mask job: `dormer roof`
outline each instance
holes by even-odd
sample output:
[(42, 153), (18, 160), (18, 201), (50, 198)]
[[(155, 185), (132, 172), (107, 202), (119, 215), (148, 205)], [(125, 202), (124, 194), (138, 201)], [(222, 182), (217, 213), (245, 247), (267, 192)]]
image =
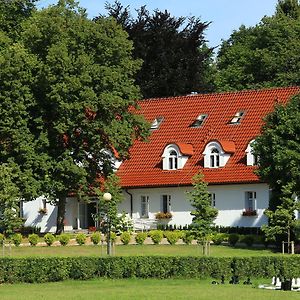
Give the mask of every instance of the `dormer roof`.
[[(126, 188), (141, 187), (180, 186), (190, 185), (193, 175), (201, 171), (204, 175), (204, 179), (210, 184), (249, 183), (259, 183), (259, 179), (254, 172), (256, 166), (247, 166), (245, 150), (250, 140), (254, 139), (260, 134), (263, 123), (263, 118), (274, 109), (274, 105), (278, 103), (286, 103), (294, 95), (300, 92), (300, 87), (289, 87), (285, 88), (279, 88), (208, 94), (200, 94), (189, 96), (184, 96), (143, 100), (138, 102), (140, 109), (137, 114), (143, 114), (150, 123), (158, 116), (163, 116), (163, 124), (156, 130), (152, 131), (148, 142), (135, 141), (130, 151), (130, 159), (123, 162), (117, 173), (121, 180), (121, 185)], [(230, 158), (224, 167), (211, 169), (203, 167), (203, 152), (207, 144), (213, 140), (218, 142), (226, 153), (230, 154)], [(183, 154), (189, 156), (183, 168), (175, 171), (162, 171), (162, 154), (165, 147), (171, 143), (176, 144)], [(190, 127), (199, 113), (204, 112), (207, 116), (201, 127)], [(231, 124), (232, 117), (239, 111), (245, 112), (237, 127)]]

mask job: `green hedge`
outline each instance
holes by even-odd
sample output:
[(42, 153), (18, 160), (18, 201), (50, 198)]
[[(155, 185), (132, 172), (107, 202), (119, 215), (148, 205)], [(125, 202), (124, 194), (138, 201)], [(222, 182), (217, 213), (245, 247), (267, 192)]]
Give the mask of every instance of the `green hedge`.
[(300, 277), (300, 256), (257, 257), (235, 258), (197, 257), (176, 257), (143, 256), (139, 257), (83, 257), (61, 258), (52, 257), (46, 258), (0, 258), (0, 283), (4, 283), (29, 282), (27, 283), (58, 281), (69, 279), (79, 279), (83, 280), (97, 277), (118, 278), (130, 278), (134, 277), (143, 278), (215, 278), (220, 279), (223, 275), (227, 280), (232, 276), (239, 276), (240, 279), (252, 278), (270, 278), (274, 276), (289, 278)]

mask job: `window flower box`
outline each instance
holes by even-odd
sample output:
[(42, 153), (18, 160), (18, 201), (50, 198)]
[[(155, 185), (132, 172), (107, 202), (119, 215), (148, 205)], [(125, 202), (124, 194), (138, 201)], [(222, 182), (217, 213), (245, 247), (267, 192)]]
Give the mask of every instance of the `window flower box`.
[(257, 211), (255, 210), (251, 210), (247, 209), (249, 210), (244, 210), (242, 213), (243, 216), (257, 216)]
[(46, 215), (47, 215), (47, 209), (45, 208), (39, 208), (38, 212), (41, 214)]
[(158, 220), (170, 220), (172, 217), (172, 213), (168, 212), (159, 212), (155, 214), (155, 218)]

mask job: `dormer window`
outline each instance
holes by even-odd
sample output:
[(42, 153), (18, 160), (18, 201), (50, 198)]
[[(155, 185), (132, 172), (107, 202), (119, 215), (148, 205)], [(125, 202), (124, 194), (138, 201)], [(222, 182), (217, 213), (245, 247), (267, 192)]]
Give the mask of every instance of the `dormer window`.
[(203, 114), (199, 115), (196, 119), (190, 126), (190, 127), (195, 128), (200, 127), (202, 126), (204, 122), (207, 117), (207, 115), (206, 114)]
[(220, 166), (220, 153), (218, 149), (217, 148), (213, 148), (211, 151), (210, 158), (210, 167), (212, 168), (216, 168)]
[(238, 111), (234, 116), (230, 122), (230, 124), (240, 124), (241, 120), (243, 117), (245, 113), (244, 111)]
[(179, 143), (175, 143), (177, 144), (170, 144), (166, 146), (163, 152), (162, 157), (162, 164), (163, 170), (175, 170), (182, 169), (190, 156), (193, 155), (193, 148), (191, 144)]
[(248, 145), (245, 151), (246, 152), (246, 156), (247, 166), (253, 166), (257, 165), (257, 157), (254, 155), (253, 150), (253, 145), (255, 141), (256, 140), (252, 140)]
[(235, 152), (235, 146), (234, 142), (221, 140), (222, 141), (212, 141), (207, 144), (205, 148), (203, 153), (204, 157), (204, 167), (207, 168), (215, 168), (224, 167), (232, 154)]
[(158, 117), (155, 119), (154, 120), (151, 125), (150, 130), (154, 130), (158, 129), (163, 120), (163, 117)]

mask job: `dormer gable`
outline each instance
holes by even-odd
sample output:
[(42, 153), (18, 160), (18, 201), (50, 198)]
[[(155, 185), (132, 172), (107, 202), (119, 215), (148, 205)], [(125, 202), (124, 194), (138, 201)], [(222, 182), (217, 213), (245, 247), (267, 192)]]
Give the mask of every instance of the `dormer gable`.
[(251, 140), (248, 144), (248, 145), (245, 151), (246, 155), (246, 162), (247, 166), (253, 166), (257, 165), (257, 158), (253, 153), (253, 145), (255, 142), (255, 140)]
[(162, 164), (163, 170), (173, 170), (182, 169), (186, 163), (189, 157), (193, 155), (193, 147), (191, 144), (181, 143), (171, 143), (173, 144), (168, 144), (165, 148), (162, 155)]
[(204, 157), (204, 168), (215, 168), (224, 167), (228, 161), (230, 157), (235, 151), (235, 146), (234, 142), (230, 141), (222, 140), (220, 141), (215, 140), (208, 142), (206, 145), (203, 153)]

